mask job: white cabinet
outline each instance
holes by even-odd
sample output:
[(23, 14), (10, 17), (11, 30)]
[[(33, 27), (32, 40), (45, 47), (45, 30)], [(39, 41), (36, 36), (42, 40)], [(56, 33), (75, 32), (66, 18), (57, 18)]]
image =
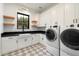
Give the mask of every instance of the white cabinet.
[(26, 46), (32, 45), (32, 37), (30, 33), (28, 36), (27, 34), (27, 39), (24, 41), (26, 41), (25, 45), (26, 43)]
[(47, 39), (45, 34), (41, 34), (40, 44), (41, 43), (45, 45)]
[(73, 24), (73, 19), (75, 19), (75, 8), (74, 4), (65, 4), (65, 18), (64, 16), (65, 21), (65, 25), (68, 26), (72, 24)]
[(61, 27), (62, 25), (69, 26), (72, 24), (73, 24), (73, 19), (76, 23), (76, 19), (77, 19), (77, 23), (79, 23), (79, 3), (67, 3), (63, 4), (59, 4), (52, 7), (46, 11), (40, 14), (40, 26), (41, 24), (44, 25), (46, 24), (50, 26), (51, 25), (55, 25), (56, 21)]
[(0, 42), (2, 42), (2, 50), (2, 54), (10, 52), (14, 50), (20, 49), (28, 46), (32, 44), (32, 38), (30, 34), (21, 34), (18, 36), (14, 36), (6, 37), (2, 37), (2, 41), (1, 40)]
[(4, 53), (8, 53), (9, 52), (17, 49), (16, 36), (12, 36), (14, 37), (3, 37), (2, 40), (2, 55)]
[(57, 6), (56, 10), (58, 11), (56, 11), (57, 13), (56, 12), (57, 20), (58, 25), (63, 26), (64, 24), (64, 17), (65, 7), (64, 9), (65, 4), (59, 4), (61, 5)]
[(35, 44), (41, 41), (42, 37), (41, 34), (32, 34), (32, 44)]
[(2, 47), (0, 49), (2, 49), (1, 52), (2, 50), (2, 54), (6, 53), (19, 49), (26, 47), (30, 45), (35, 44), (39, 42), (42, 42), (44, 40), (45, 36), (41, 34), (21, 34), (18, 36), (14, 36), (6, 37), (2, 37), (2, 41), (1, 40), (0, 42), (3, 42), (1, 44)]
[(47, 41), (45, 41), (46, 39), (46, 35), (44, 34), (32, 34), (32, 44), (40, 43), (44, 43), (43, 44)]
[(74, 7), (75, 11), (75, 19), (77, 19), (77, 23), (79, 23), (79, 3), (75, 3), (75, 9)]
[(64, 4), (59, 4), (57, 5), (51, 7), (51, 8), (44, 12), (40, 14), (40, 25), (43, 24), (41, 25), (45, 25), (45, 24), (49, 26), (51, 25), (52, 26), (58, 23), (59, 25), (63, 25), (63, 23), (64, 17), (63, 19), (64, 15)]
[(25, 40), (21, 37), (23, 36), (18, 36), (17, 41), (18, 43), (17, 44), (19, 49), (25, 47)]
[(63, 25), (64, 15), (64, 4), (60, 4), (58, 5), (57, 5), (51, 9), (49, 15), (47, 15), (51, 17), (49, 18), (51, 19), (48, 18), (49, 21), (50, 19), (50, 23), (51, 26), (56, 25)]
[(31, 45), (32, 39), (31, 35), (29, 34), (20, 34), (17, 39), (18, 43), (18, 47), (19, 49), (22, 48), (26, 47), (30, 45)]
[(68, 3), (70, 4), (65, 4), (65, 18), (64, 16), (65, 20), (65, 24), (68, 26), (71, 24), (73, 24), (73, 20), (74, 20), (75, 24), (74, 22), (75, 25), (76, 24), (76, 20), (77, 18), (77, 23), (79, 23), (79, 3)]

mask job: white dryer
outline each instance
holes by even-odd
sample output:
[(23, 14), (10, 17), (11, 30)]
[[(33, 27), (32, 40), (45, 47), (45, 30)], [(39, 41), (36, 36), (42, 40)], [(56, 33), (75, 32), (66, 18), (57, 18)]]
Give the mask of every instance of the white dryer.
[(59, 27), (57, 26), (51, 26), (47, 28), (46, 31), (44, 42), (43, 42), (47, 48), (48, 52), (49, 52), (54, 55), (57, 56), (59, 55), (59, 39), (58, 41), (59, 35)]
[(59, 44), (60, 48), (60, 55), (62, 56), (66, 56), (66, 55), (62, 53), (62, 51), (68, 55), (71, 56), (79, 56), (79, 28), (77, 27), (61, 27), (60, 30), (60, 46)]

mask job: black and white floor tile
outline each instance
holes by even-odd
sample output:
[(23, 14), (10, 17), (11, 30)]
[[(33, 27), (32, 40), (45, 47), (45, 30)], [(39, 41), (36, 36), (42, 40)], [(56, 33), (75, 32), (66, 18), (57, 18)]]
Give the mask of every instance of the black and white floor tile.
[(43, 44), (39, 43), (32, 45), (18, 50), (12, 52), (6, 53), (8, 54), (4, 54), (1, 56), (53, 56), (53, 55), (49, 53), (46, 49), (46, 48)]

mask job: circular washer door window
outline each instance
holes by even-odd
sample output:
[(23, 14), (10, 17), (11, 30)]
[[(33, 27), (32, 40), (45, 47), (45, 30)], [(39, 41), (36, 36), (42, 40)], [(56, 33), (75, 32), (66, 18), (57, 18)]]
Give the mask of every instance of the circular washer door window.
[(68, 29), (64, 30), (61, 34), (61, 40), (63, 44), (69, 48), (76, 50), (79, 50), (79, 30), (75, 29)]
[(55, 31), (52, 29), (48, 29), (46, 32), (46, 37), (49, 41), (53, 41), (56, 40), (57, 36)]

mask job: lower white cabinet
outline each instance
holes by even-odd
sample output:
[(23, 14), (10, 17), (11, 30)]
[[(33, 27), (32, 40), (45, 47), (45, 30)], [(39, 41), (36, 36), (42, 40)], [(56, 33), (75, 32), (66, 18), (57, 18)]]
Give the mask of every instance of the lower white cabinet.
[(2, 40), (2, 54), (7, 53), (9, 52), (17, 49), (16, 37), (14, 36), (12, 37), (3, 37)]
[(31, 45), (32, 39), (31, 35), (29, 34), (20, 34), (17, 39), (18, 41), (18, 47), (19, 49), (22, 48), (26, 47), (30, 45)]
[(44, 44), (46, 39), (46, 35), (45, 34), (41, 34), (40, 37), (41, 37), (40, 42), (41, 43), (43, 43)]
[(2, 45), (1, 49), (2, 47), (1, 53), (2, 51), (2, 54), (6, 53), (19, 49), (26, 47), (30, 45), (35, 44), (38, 42), (41, 42), (43, 38), (44, 37), (40, 34), (21, 34), (18, 36), (14, 36), (6, 37), (2, 37), (2, 43), (1, 47)]
[(17, 40), (18, 43), (17, 44), (19, 49), (25, 47), (25, 40), (19, 36)]
[(40, 42), (41, 37), (40, 34), (33, 34), (31, 35), (32, 37), (32, 44), (34, 44)]

